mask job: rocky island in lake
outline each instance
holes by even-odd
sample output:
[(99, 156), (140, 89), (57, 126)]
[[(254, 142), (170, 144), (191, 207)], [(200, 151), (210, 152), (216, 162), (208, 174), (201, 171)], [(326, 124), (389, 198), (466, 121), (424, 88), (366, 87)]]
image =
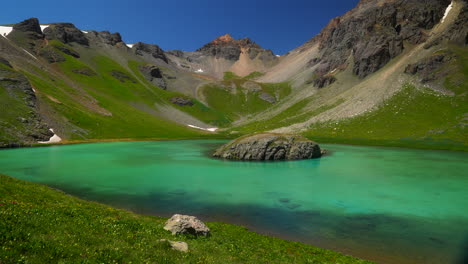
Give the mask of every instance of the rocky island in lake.
[(322, 151), (318, 144), (302, 136), (290, 134), (261, 133), (261, 134), (248, 135), (234, 140), (217, 149), (213, 155), (214, 157), (230, 160), (263, 161), (298, 160), (318, 158), (322, 156)]

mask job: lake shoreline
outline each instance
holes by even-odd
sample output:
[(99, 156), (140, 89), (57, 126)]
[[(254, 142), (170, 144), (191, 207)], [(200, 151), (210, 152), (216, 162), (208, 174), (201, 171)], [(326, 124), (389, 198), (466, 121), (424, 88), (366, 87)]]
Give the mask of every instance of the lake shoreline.
[[(100, 143), (123, 142), (141, 142), (148, 141), (146, 142), (165, 141), (176, 141), (199, 140), (232, 140), (237, 137), (219, 137), (211, 137), (189, 138), (130, 138), (108, 139), (97, 139), (75, 140), (64, 140), (58, 143), (42, 144), (39, 143), (27, 145), (4, 146), (0, 146), (0, 150), (5, 149), (28, 148), (48, 147), (55, 146), (60, 146), (82, 144)], [(445, 151), (456, 152), (460, 152), (464, 153), (468, 152), (468, 147), (460, 149), (440, 148), (431, 148), (426, 145), (414, 146), (408, 143), (407, 145), (398, 143), (393, 144), (389, 143), (379, 143), (379, 141), (373, 142), (369, 140), (365, 143), (359, 144), (360, 140), (352, 141), (347, 141), (343, 142), (339, 139), (333, 141), (329, 138), (322, 140), (315, 140), (312, 138), (306, 137), (316, 142), (320, 145), (322, 144), (355, 146), (370, 147), (375, 147), (415, 150)], [(390, 140), (384, 142), (395, 142)]]

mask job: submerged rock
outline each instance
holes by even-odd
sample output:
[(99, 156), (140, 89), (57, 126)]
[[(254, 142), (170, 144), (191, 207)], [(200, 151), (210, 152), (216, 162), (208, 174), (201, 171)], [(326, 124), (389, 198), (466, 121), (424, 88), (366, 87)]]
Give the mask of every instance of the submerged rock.
[(201, 221), (195, 217), (186, 215), (175, 214), (165, 223), (164, 230), (171, 231), (173, 235), (182, 234), (189, 234), (197, 236), (210, 236), (210, 229)]
[(318, 144), (304, 137), (297, 135), (281, 134), (263, 133), (242, 137), (234, 140), (216, 150), (213, 156), (219, 158), (231, 160), (264, 161), (295, 160), (318, 158), (322, 156), (321, 150)]

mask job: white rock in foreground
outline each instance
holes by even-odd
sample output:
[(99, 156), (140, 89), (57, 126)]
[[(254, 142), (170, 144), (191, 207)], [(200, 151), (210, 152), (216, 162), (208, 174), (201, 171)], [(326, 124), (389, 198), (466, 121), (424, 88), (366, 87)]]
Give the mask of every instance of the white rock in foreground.
[(201, 221), (195, 217), (186, 215), (175, 214), (167, 221), (164, 227), (165, 230), (170, 231), (173, 235), (182, 234), (189, 234), (197, 236), (210, 236), (210, 229)]

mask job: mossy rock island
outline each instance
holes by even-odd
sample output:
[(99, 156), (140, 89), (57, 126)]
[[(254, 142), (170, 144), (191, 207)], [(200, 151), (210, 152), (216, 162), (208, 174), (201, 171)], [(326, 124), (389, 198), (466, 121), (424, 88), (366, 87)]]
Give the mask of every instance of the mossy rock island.
[(213, 157), (231, 160), (258, 161), (271, 161), (294, 160), (298, 160), (318, 158), (322, 157), (322, 152), (318, 144), (302, 136), (289, 134), (260, 133), (262, 134), (257, 134), (245, 136), (238, 138), (217, 149), (213, 155)]

